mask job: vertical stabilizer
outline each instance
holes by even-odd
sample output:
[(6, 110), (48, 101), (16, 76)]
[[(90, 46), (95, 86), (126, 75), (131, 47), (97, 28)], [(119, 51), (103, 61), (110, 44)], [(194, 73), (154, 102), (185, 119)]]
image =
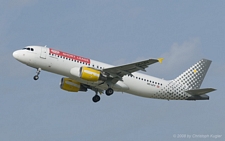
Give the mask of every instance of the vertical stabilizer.
[(179, 76), (175, 79), (174, 78), (173, 83), (186, 86), (186, 89), (199, 89), (209, 68), (212, 61), (205, 59), (201, 59), (203, 60), (198, 61), (196, 64), (191, 67), (186, 71)]

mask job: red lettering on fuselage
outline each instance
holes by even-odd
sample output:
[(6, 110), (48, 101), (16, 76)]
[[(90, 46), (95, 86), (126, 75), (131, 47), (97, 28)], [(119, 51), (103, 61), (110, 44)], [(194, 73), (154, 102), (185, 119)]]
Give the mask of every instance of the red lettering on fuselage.
[(64, 57), (75, 60), (86, 63), (90, 64), (90, 59), (75, 55), (60, 51), (53, 49), (49, 48), (51, 49), (49, 49), (51, 54), (53, 54)]

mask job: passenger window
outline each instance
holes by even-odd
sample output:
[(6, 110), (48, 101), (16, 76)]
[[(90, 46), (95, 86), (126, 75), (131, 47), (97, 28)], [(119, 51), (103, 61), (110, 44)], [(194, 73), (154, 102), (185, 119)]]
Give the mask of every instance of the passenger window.
[(31, 47), (31, 51), (34, 51), (33, 47), (32, 49)]

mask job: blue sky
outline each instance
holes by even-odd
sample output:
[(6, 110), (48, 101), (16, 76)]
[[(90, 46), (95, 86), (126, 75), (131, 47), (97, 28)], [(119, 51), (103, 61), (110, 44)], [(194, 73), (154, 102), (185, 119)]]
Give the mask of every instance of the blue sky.
[[(225, 92), (224, 88), (225, 80), (225, 13), (225, 1), (185, 0), (180, 1), (172, 0), (167, 1), (129, 0), (71, 0), (63, 1), (15, 0), (1, 1), (0, 10), (0, 63), (1, 67), (0, 104), (0, 141), (19, 141), (30, 140), (34, 141), (45, 140), (52, 141), (71, 140), (96, 140), (101, 141), (110, 140), (153, 140), (157, 141), (166, 140), (170, 141), (177, 140), (190, 140), (189, 138), (177, 139), (172, 136), (181, 134), (190, 135), (223, 135), (217, 139), (208, 137), (204, 140), (224, 140), (225, 136), (224, 107)], [(149, 58), (165, 57), (163, 64), (154, 64), (147, 69), (147, 74), (166, 79), (173, 79), (200, 59), (205, 58), (212, 60), (212, 64), (201, 87), (215, 87), (217, 91), (209, 94), (210, 101), (172, 101), (149, 99), (122, 93), (116, 93), (110, 97), (102, 95), (100, 103), (94, 104), (91, 99), (94, 94), (92, 91), (75, 93), (69, 93), (60, 89), (59, 84), (61, 76), (42, 71), (38, 81), (33, 81), (33, 77), (36, 71), (16, 61), (12, 56), (12, 52), (28, 45), (44, 45), (75, 54), (91, 58), (115, 65), (119, 65)], [(191, 140), (202, 140), (193, 136)]]

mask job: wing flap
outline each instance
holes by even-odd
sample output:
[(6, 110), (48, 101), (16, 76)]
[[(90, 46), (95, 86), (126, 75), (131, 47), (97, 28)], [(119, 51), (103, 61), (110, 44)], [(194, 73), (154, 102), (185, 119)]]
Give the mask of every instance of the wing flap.
[(184, 91), (191, 95), (203, 95), (210, 92), (217, 90), (213, 88), (205, 88), (201, 89), (196, 89)]

